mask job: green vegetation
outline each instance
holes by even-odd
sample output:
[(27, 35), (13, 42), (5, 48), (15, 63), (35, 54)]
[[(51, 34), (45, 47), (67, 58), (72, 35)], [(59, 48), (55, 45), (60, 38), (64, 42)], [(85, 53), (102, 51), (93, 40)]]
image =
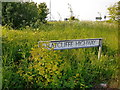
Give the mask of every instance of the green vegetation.
[(48, 13), (48, 9), (46, 5), (46, 3), (41, 3), (37, 5), (36, 3), (32, 2), (2, 2), (2, 25), (6, 25), (11, 27), (15, 29), (17, 29), (22, 28), (26, 26), (37, 27), (42, 23), (46, 23), (47, 22), (46, 20)]
[(119, 20), (120, 10), (119, 12), (120, 8), (120, 1), (116, 3), (108, 8), (109, 13), (110, 17), (109, 15), (110, 18), (110, 21), (118, 21)]
[[(110, 85), (112, 80), (116, 79), (118, 80), (119, 72), (118, 67), (119, 69), (118, 50), (118, 28), (117, 24), (112, 23), (100, 22), (84, 22), (86, 21), (81, 22), (77, 21), (78, 22), (72, 21), (74, 22), (50, 22), (47, 24), (40, 25), (39, 28), (35, 29), (30, 27), (26, 27), (25, 29), (17, 30), (10, 29), (10, 30), (6, 27), (2, 27), (2, 51), (3, 57), (2, 55), (3, 63), (3, 89), (14, 88), (89, 88), (101, 83), (106, 83)], [(58, 51), (51, 50), (47, 50), (43, 48), (39, 48), (37, 47), (38, 43), (38, 41), (59, 40), (81, 39), (85, 39), (87, 38), (103, 38), (103, 42), (102, 55), (100, 60), (97, 59), (98, 47), (90, 48), (75, 49), (67, 50), (56, 50)], [(119, 86), (115, 87), (113, 88), (119, 88), (117, 87)]]

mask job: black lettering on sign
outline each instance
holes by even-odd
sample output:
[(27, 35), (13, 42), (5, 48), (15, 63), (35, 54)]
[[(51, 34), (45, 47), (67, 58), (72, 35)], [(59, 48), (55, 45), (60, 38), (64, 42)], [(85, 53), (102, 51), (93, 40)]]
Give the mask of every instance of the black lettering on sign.
[(68, 47), (72, 47), (73, 46), (73, 42), (68, 42)]
[(64, 47), (72, 47), (73, 46), (73, 42), (71, 41), (69, 42), (64, 42)]
[(95, 40), (93, 40), (91, 41), (92, 45), (95, 45)]
[(82, 41), (76, 41), (75, 45), (78, 46), (80, 46), (82, 43)]
[(91, 41), (86, 41), (86, 45), (91, 45)]
[(62, 42), (58, 42), (56, 43), (58, 48), (61, 48), (62, 46)]
[(64, 47), (67, 47), (67, 42), (64, 42)]
[(50, 45), (51, 48), (56, 48), (56, 47), (55, 43), (51, 43), (51, 47)]
[(86, 45), (94, 45), (95, 44), (95, 40), (89, 40), (91, 41), (86, 41)]
[(85, 45), (85, 41), (82, 41), (82, 46)]

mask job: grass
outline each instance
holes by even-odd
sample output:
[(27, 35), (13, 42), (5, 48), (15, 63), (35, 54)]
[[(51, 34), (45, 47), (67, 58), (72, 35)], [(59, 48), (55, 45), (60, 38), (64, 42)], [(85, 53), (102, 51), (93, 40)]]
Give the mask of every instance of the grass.
[[(66, 78), (70, 77), (71, 82), (64, 81), (64, 87), (68, 87), (72, 86), (75, 87), (80, 87), (84, 88), (93, 86), (95, 84), (91, 83), (91, 82), (95, 80), (94, 78), (96, 77), (96, 84), (101, 82), (105, 82), (109, 83), (112, 78), (117, 77), (118, 71), (117, 67), (119, 66), (118, 63), (118, 28), (117, 24), (112, 23), (100, 22), (92, 22), (82, 21), (80, 22), (50, 22), (46, 25), (40, 25), (40, 27), (36, 29), (34, 29), (30, 27), (26, 27), (25, 29), (19, 30), (10, 30), (6, 27), (2, 27), (2, 47), (3, 57), (2, 55), (3, 61), (3, 70), (4, 68), (3, 75), (3, 85), (5, 88), (10, 87), (14, 86), (13, 85), (21, 87), (24, 87), (24, 83), (27, 83), (17, 74), (16, 73), (19, 69), (18, 67), (20, 63), (23, 63), (19, 60), (24, 60), (28, 59), (31, 55), (30, 51), (34, 46), (38, 44), (38, 41), (60, 40), (62, 40), (81, 39), (92, 38), (103, 38), (103, 42), (102, 55), (101, 59), (99, 62), (97, 59), (98, 48), (75, 49), (69, 50), (61, 50), (61, 60), (66, 60), (63, 62), (68, 63), (68, 67), (71, 67), (71, 70), (67, 70), (69, 71), (69, 73), (65, 72), (63, 73), (67, 73), (67, 74)], [(82, 74), (86, 75), (81, 77), (83, 78), (81, 79), (73, 85), (72, 80), (74, 82), (73, 76), (70, 75), (70, 72), (74, 72), (75, 75), (75, 71), (77, 70), (81, 76)], [(15, 77), (21, 79), (22, 82), (20, 82), (14, 78), (14, 79), (11, 84), (12, 77), (13, 78), (11, 73), (14, 73)], [(89, 72), (88, 68), (91, 68), (92, 71), (93, 69), (92, 76), (86, 72)], [(11, 74), (9, 78), (6, 77), (7, 74)], [(89, 84), (85, 81), (88, 80), (90, 79)], [(95, 76), (98, 75), (97, 72), (98, 73), (102, 76)], [(25, 64), (29, 66), (29, 62)], [(18, 66), (16, 66), (16, 63), (19, 63)], [(82, 68), (77, 67), (80, 65)], [(41, 85), (37, 84), (35, 84), (39, 86)], [(100, 70), (99, 66), (100, 67), (102, 68)], [(50, 83), (51, 87), (53, 86)], [(6, 69), (10, 69), (9, 71)], [(84, 79), (83, 80), (83, 81), (80, 80)], [(90, 60), (91, 62), (88, 61)], [(34, 63), (37, 65), (35, 62)], [(18, 68), (17, 70), (16, 67)], [(17, 82), (18, 84), (15, 83)], [(30, 85), (33, 86), (35, 85)], [(55, 86), (58, 87), (60, 86)]]

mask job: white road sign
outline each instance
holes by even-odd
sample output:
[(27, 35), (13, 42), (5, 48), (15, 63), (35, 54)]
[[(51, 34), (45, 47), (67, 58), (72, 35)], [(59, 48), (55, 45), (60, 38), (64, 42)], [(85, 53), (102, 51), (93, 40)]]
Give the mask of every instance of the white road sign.
[(96, 47), (99, 47), (101, 44), (101, 40), (103, 39), (99, 38), (97, 39), (84, 39), (72, 40), (68, 40), (54, 41), (39, 41), (38, 44), (39, 42), (39, 46), (40, 48), (40, 44), (41, 44), (46, 47), (51, 48), (53, 48), (55, 50), (70, 49), (81, 48)]

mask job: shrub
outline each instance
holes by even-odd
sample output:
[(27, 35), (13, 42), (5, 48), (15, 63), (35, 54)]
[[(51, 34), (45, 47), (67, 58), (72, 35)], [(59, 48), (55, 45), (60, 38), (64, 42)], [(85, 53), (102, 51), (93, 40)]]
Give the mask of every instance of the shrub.
[(24, 78), (27, 83), (27, 87), (38, 87), (38, 86), (42, 88), (47, 87), (61, 87), (59, 86), (61, 82), (58, 80), (61, 79), (62, 75), (63, 68), (64, 64), (64, 59), (63, 61), (60, 59), (59, 52), (58, 52), (51, 50), (51, 51), (44, 48), (34, 48), (31, 52), (31, 56), (30, 58), (25, 60), (21, 60), (22, 63), (18, 66), (20, 67), (18, 73)]
[[(112, 76), (113, 75), (116, 68), (115, 69), (115, 64), (112, 63), (112, 65), (111, 65), (111, 61), (108, 60), (107, 59), (109, 58), (104, 56), (100, 59), (102, 60), (95, 60), (94, 53), (84, 53), (87, 52), (84, 48), (82, 55), (80, 55), (79, 59), (77, 58), (73, 55), (68, 52), (68, 55), (66, 54), (67, 50), (60, 52), (62, 51), (56, 51), (52, 49), (50, 49), (50, 50), (43, 47), (39, 47), (41, 48), (33, 48), (31, 52), (30, 51), (31, 55), (32, 56), (27, 59), (21, 60), (21, 62), (18, 68), (18, 69), (17, 73), (25, 80), (26, 84), (25, 88), (88, 88), (92, 87), (97, 84), (99, 84), (103, 82), (108, 82), (109, 80)], [(83, 55), (85, 56), (83, 59)], [(113, 63), (115, 60), (112, 61)], [(74, 51), (75, 53), (75, 50)]]

